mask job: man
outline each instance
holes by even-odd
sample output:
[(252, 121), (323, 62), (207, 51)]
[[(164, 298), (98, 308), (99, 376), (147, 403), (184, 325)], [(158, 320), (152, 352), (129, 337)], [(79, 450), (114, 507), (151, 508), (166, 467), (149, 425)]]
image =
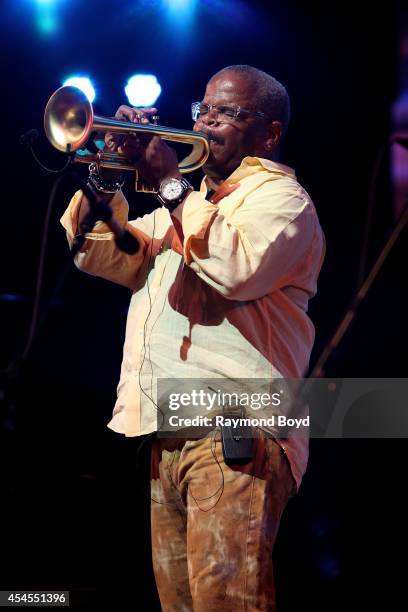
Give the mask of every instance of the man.
[[(281, 140), (289, 122), (289, 99), (285, 88), (271, 76), (250, 66), (231, 66), (222, 70), (210, 79), (202, 103), (193, 104), (194, 130), (206, 133), (210, 140), (210, 155), (204, 167), (205, 177), (198, 192), (181, 179), (174, 151), (157, 137), (142, 143), (140, 138), (107, 135), (107, 146), (133, 160), (147, 182), (158, 187), (161, 207), (134, 221), (127, 222), (127, 207), (118, 178), (102, 169), (89, 180), (110, 203), (117, 220), (137, 238), (140, 248), (133, 256), (119, 251), (108, 227), (98, 221), (75, 260), (80, 269), (132, 288), (118, 398), (109, 427), (130, 437), (154, 432), (158, 426), (154, 384), (159, 378), (238, 379), (270, 379), (278, 377), (300, 377), (306, 373), (315, 330), (306, 313), (308, 301), (315, 293), (317, 279), (324, 256), (324, 239), (312, 201), (296, 180), (293, 170), (277, 162)], [(253, 460), (243, 465), (226, 465), (218, 430), (194, 439), (154, 439), (152, 450), (152, 531), (153, 565), (162, 608), (167, 611), (276, 610), (271, 556), (282, 512), (300, 484), (307, 462), (307, 444), (301, 436), (279, 441), (272, 433), (260, 432), (255, 439)], [(75, 195), (62, 219), (71, 243), (88, 209), (81, 191)], [(117, 118), (146, 122), (156, 109), (137, 110), (121, 106)]]

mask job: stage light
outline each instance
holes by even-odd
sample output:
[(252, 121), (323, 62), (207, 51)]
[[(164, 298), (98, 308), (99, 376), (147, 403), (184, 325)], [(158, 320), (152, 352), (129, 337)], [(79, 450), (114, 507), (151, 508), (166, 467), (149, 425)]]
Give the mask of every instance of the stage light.
[(188, 18), (192, 16), (196, 8), (197, 0), (165, 0), (164, 4), (167, 8), (168, 15), (170, 16), (172, 20), (177, 19), (183, 19)]
[(37, 5), (36, 25), (41, 34), (48, 35), (53, 34), (58, 31), (59, 21), (57, 15), (57, 4), (61, 4), (61, 0), (35, 0), (35, 4)]
[(48, 14), (42, 14), (37, 17), (37, 29), (44, 34), (50, 34), (56, 31), (58, 26), (57, 21), (54, 15)]
[(153, 106), (161, 93), (161, 87), (154, 75), (144, 74), (136, 74), (129, 79), (125, 88), (125, 92), (129, 102), (133, 106), (139, 107), (148, 106)]
[[(195, 0), (161, 0), (161, 12), (166, 23), (167, 27), (169, 27), (178, 41), (178, 47), (182, 48), (189, 45), (194, 37), (195, 27), (195, 22), (196, 14), (200, 4)], [(206, 7), (208, 3), (203, 3)]]
[(185, 9), (194, 4), (194, 0), (167, 0), (167, 3), (171, 9)]
[(95, 90), (89, 78), (85, 77), (76, 76), (72, 76), (64, 81), (63, 86), (69, 85), (74, 86), (81, 90), (86, 96), (91, 103), (95, 100)]

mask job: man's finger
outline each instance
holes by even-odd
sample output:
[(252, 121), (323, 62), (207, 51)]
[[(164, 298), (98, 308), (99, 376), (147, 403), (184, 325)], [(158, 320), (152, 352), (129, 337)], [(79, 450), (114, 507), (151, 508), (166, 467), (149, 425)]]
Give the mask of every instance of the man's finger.
[(133, 107), (129, 107), (125, 105), (121, 105), (115, 115), (115, 118), (121, 120), (135, 122), (141, 122), (146, 118), (148, 123), (148, 117), (157, 113), (157, 109), (155, 107), (137, 108)]
[(136, 114), (132, 121), (135, 123), (145, 124), (149, 124), (150, 122), (148, 117), (155, 115), (157, 113), (157, 109), (149, 107), (149, 108), (135, 108)]

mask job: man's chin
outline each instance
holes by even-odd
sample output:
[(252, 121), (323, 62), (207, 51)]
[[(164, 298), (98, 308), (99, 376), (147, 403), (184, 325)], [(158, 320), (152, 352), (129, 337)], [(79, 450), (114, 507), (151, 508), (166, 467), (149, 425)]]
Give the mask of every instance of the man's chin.
[(206, 176), (210, 178), (217, 179), (225, 178), (227, 176), (224, 168), (220, 167), (216, 164), (212, 164), (207, 162), (203, 165), (203, 170)]
[(216, 158), (213, 153), (210, 152), (210, 154), (203, 167), (205, 174), (211, 177), (217, 178), (225, 175), (226, 169), (225, 167), (226, 165), (224, 161)]
[(215, 179), (220, 179), (224, 180), (239, 166), (239, 162), (235, 164), (224, 160), (214, 158), (211, 154), (203, 166), (203, 170), (208, 177)]

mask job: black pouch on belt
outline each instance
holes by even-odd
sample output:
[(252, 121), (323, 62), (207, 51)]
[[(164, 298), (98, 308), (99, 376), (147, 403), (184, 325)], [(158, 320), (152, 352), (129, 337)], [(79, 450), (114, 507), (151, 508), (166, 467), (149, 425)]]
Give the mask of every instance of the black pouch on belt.
[(221, 428), (222, 446), (223, 450), (224, 460), (227, 465), (241, 465), (249, 463), (253, 460), (253, 439), (251, 436), (251, 428), (246, 426), (237, 426), (237, 427), (222, 425)]
[[(252, 429), (249, 425), (244, 425), (241, 421), (245, 416), (245, 408), (241, 407), (239, 418), (236, 411), (230, 405), (223, 405), (223, 413), (224, 421), (228, 420), (232, 423), (220, 425), (223, 455), (226, 465), (243, 465), (251, 462), (254, 455)], [(214, 388), (210, 387), (208, 388), (215, 392)]]

